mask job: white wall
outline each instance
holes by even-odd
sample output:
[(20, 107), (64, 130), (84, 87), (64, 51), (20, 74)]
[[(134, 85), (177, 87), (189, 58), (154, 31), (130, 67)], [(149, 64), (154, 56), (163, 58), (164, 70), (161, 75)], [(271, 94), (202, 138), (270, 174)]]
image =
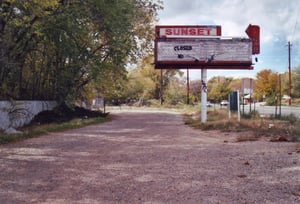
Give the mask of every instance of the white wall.
[(40, 112), (46, 110), (51, 110), (56, 107), (57, 103), (54, 101), (15, 101), (12, 103), (8, 101), (0, 101), (0, 130), (6, 130), (9, 128), (16, 128), (24, 126), (25, 124), (29, 124), (30, 122), (34, 117), (36, 115)]

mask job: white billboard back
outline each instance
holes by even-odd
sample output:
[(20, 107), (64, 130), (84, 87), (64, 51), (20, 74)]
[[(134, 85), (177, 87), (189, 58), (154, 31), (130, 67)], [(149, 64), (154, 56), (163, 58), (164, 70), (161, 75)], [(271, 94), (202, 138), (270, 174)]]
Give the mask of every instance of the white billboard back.
[(185, 40), (180, 39), (178, 40), (174, 39), (170, 41), (164, 40), (157, 41), (156, 48), (156, 62), (158, 63), (171, 62), (175, 63), (180, 62), (203, 62), (207, 63), (246, 62), (252, 62), (252, 44), (251, 39), (237, 38), (235, 39), (205, 39)]

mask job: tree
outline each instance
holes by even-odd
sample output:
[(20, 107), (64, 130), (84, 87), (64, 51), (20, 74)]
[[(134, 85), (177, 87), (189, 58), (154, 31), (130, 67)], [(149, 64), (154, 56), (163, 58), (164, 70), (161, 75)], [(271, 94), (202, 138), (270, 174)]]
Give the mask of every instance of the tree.
[(35, 49), (40, 39), (40, 30), (42, 26), (42, 20), (47, 18), (51, 9), (56, 9), (58, 3), (56, 0), (42, 1), (26, 1), (26, 2), (18, 0), (2, 0), (0, 6), (1, 13), (0, 18), (0, 79), (1, 83), (0, 90), (0, 98), (15, 98), (19, 97), (21, 93), (24, 93), (22, 85), (23, 81), (23, 72), (26, 68), (24, 64), (29, 53)]
[(201, 80), (194, 80), (190, 82), (190, 101), (196, 103), (194, 102), (198, 102), (201, 96), (201, 92), (202, 86)]
[(278, 73), (274, 73), (273, 71), (269, 69), (265, 69), (257, 73), (256, 78), (255, 84), (256, 84), (254, 91), (254, 97), (255, 97), (260, 100), (264, 98), (266, 98), (267, 102), (269, 105), (273, 105), (276, 104), (277, 96), (277, 95), (279, 92), (279, 77)]
[(296, 68), (295, 69), (293, 73), (293, 93), (295, 97), (300, 97), (300, 66), (299, 66)]
[(169, 81), (168, 86), (164, 93), (164, 99), (166, 103), (171, 105), (184, 104), (186, 101), (186, 81), (181, 79), (177, 77), (171, 77)]
[[(129, 60), (136, 61), (138, 56), (142, 56), (149, 51), (152, 46), (151, 40), (153, 36), (153, 24), (157, 14), (157, 10), (161, 8), (160, 2), (156, 3), (149, 0), (125, 0), (121, 1), (101, 0), (52, 0), (44, 1), (34, 0), (30, 1), (16, 0), (5, 0), (1, 2), (0, 31), (0, 78), (1, 82), (0, 91), (0, 98), (5, 99), (9, 98), (18, 99), (54, 99), (60, 102), (77, 98), (83, 97), (88, 88), (92, 85), (105, 95), (113, 87), (119, 90), (122, 85), (115, 82), (125, 76), (125, 68)], [(106, 84), (106, 88), (102, 85), (96, 85), (99, 83)]]
[(228, 99), (228, 95), (231, 91), (230, 83), (233, 81), (233, 78), (230, 78), (218, 76), (211, 78), (208, 82), (208, 100), (215, 103), (219, 103), (221, 100)]
[[(179, 70), (175, 69), (162, 70), (158, 70), (154, 69), (153, 63), (154, 59), (154, 56), (150, 54), (150, 55), (144, 57), (138, 64), (136, 68), (130, 69), (128, 76), (127, 97), (128, 100), (137, 100), (141, 102), (145, 100), (154, 99), (160, 99), (160, 94), (161, 88), (163, 89), (162, 93), (166, 93), (170, 83), (177, 75), (182, 77), (183, 73)], [(160, 83), (161, 79), (161, 72), (162, 74), (162, 87)]]
[[(140, 105), (144, 103), (143, 102), (154, 98), (155, 88), (156, 88), (155, 83), (155, 79), (154, 81), (152, 77), (151, 79), (151, 72), (149, 71), (153, 70), (150, 68), (144, 67), (146, 68), (139, 68), (131, 69), (128, 76), (127, 93), (126, 92), (127, 100), (130, 101), (138, 101)], [(152, 72), (154, 75), (155, 73)]]
[[(181, 77), (183, 76), (183, 72), (177, 69), (165, 69), (167, 70), (162, 70), (161, 75), (162, 73), (162, 97), (164, 102), (166, 94), (167, 93), (169, 88), (170, 88), (175, 85), (170, 85), (171, 83), (174, 84), (175, 82), (182, 83), (181, 80), (176, 80), (176, 78)], [(182, 86), (180, 85), (178, 84), (178, 86)], [(157, 85), (159, 84), (157, 83), (156, 83)], [(179, 89), (178, 91), (180, 91)]]

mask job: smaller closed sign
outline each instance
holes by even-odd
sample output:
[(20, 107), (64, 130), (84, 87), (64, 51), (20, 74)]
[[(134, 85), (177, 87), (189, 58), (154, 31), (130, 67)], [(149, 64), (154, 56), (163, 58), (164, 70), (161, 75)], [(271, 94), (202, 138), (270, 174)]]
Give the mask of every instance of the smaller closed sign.
[(229, 94), (229, 98), (230, 106), (229, 105), (230, 111), (238, 111), (238, 93), (237, 91), (233, 91), (235, 92), (232, 92)]

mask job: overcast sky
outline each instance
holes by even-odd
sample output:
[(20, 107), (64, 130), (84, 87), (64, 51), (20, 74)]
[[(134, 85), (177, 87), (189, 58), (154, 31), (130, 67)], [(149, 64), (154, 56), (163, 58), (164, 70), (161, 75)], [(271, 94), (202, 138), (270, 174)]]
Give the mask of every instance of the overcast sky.
[[(208, 77), (223, 75), (237, 77), (255, 77), (256, 73), (264, 69), (271, 69), (276, 72), (282, 73), (288, 70), (288, 49), (287, 44), (289, 40), (292, 44), (292, 67), (296, 67), (300, 65), (300, 18), (299, 14), (300, 8), (300, 0), (211, 0), (163, 0), (164, 4), (164, 9), (159, 12), (159, 21), (158, 25), (222, 25), (222, 36), (248, 37), (245, 31), (249, 24), (259, 25), (261, 32), (261, 54), (257, 55), (259, 62), (254, 64), (254, 70), (238, 70), (224, 71), (208, 70)], [(201, 71), (195, 71), (191, 73), (193, 79), (200, 78)]]

